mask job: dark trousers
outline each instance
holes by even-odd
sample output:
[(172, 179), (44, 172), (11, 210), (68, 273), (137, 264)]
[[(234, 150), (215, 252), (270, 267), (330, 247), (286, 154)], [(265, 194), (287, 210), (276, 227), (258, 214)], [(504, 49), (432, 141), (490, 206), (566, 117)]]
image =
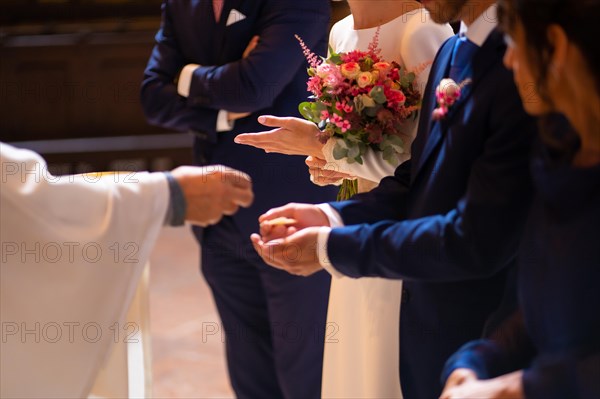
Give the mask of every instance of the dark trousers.
[(324, 335), (330, 283), (330, 276), (324, 271), (306, 278), (294, 276), (265, 264), (255, 251), (248, 237), (242, 237), (232, 218), (225, 218), (217, 225), (205, 229), (193, 228), (201, 244), (201, 270), (213, 293), (226, 336), (226, 356), (231, 383), (238, 398), (319, 398), (321, 393), (321, 382)]

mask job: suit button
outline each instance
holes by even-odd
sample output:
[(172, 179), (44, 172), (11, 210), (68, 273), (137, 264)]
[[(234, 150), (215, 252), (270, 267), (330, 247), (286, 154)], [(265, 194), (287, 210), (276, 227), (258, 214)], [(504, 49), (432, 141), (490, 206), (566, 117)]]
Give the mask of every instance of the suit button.
[(402, 291), (401, 303), (406, 304), (408, 304), (410, 301), (410, 291), (407, 289), (403, 288)]

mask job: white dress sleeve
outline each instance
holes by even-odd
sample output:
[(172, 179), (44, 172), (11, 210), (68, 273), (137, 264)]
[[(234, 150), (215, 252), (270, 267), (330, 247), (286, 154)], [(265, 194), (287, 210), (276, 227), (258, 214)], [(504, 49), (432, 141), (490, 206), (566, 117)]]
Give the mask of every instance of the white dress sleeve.
[(0, 271), (0, 318), (2, 325), (32, 331), (29, 339), (20, 339), (20, 334), (14, 333), (3, 340), (0, 361), (0, 397), (86, 397), (99, 370), (116, 339), (122, 340), (122, 322), (164, 220), (169, 200), (168, 184), (163, 173), (106, 176), (102, 178), (87, 176), (68, 176), (56, 177), (50, 174), (43, 159), (35, 153), (0, 143), (0, 160), (2, 175), (0, 199), (2, 255)]
[[(336, 160), (333, 156), (333, 149), (337, 143), (343, 146), (343, 139), (336, 138), (329, 140), (323, 148), (323, 155), (330, 169), (336, 170), (378, 184), (380, 180), (387, 176), (393, 175), (397, 166), (410, 158), (410, 147), (417, 131), (417, 121), (407, 121), (404, 141), (406, 153), (398, 154), (398, 163), (392, 164), (384, 160), (381, 152), (368, 149), (363, 157), (363, 164), (355, 163), (348, 163), (346, 159)], [(427, 21), (423, 23), (420, 14), (409, 20), (403, 34), (400, 49), (402, 60), (408, 70), (415, 69), (423, 64), (432, 62), (442, 43), (454, 33), (449, 25), (439, 25), (431, 21), (427, 14)], [(417, 75), (417, 86), (423, 94), (430, 70), (429, 65)]]

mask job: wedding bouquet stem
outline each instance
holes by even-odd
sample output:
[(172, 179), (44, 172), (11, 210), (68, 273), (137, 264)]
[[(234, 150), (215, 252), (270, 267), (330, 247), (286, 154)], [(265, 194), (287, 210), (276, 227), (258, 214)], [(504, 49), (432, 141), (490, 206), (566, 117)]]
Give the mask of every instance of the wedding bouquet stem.
[(349, 199), (358, 193), (358, 179), (343, 179), (340, 189), (337, 195), (337, 201), (343, 201)]

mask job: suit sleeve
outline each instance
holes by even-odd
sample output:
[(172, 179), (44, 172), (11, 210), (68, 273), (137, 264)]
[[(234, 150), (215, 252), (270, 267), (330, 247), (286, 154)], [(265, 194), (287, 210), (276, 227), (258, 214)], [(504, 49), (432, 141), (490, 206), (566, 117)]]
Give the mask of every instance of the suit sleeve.
[(526, 398), (531, 399), (557, 399), (569, 397), (590, 398), (600, 398), (600, 382), (599, 378), (600, 362), (600, 351), (596, 350), (582, 356), (566, 355), (561, 355), (537, 361), (531, 368), (524, 370), (523, 377), (523, 385)]
[(218, 110), (202, 107), (189, 106), (185, 98), (178, 94), (175, 81), (182, 69), (187, 64), (180, 49), (180, 44), (174, 34), (173, 27), (174, 22), (167, 1), (162, 4), (162, 13), (161, 26), (156, 36), (156, 43), (153, 49), (145, 71), (141, 89), (141, 102), (144, 113), (150, 124), (178, 131), (196, 130), (206, 132), (214, 139), (216, 135), (216, 125)]
[(181, 131), (192, 129), (208, 132), (214, 139), (217, 114), (220, 109), (235, 112), (254, 112), (271, 106), (277, 97), (292, 80), (305, 60), (294, 34), (299, 34), (308, 45), (314, 47), (326, 34), (329, 16), (328, 3), (323, 1), (311, 1), (299, 2), (288, 0), (266, 1), (257, 24), (257, 34), (261, 37), (258, 46), (245, 58), (219, 66), (201, 66), (194, 71), (188, 97), (184, 98), (178, 95), (174, 81), (185, 64), (178, 40), (172, 28), (174, 23), (168, 4), (163, 4), (162, 25), (156, 37), (156, 44), (149, 61), (142, 86), (142, 104), (149, 123)]
[[(384, 197), (380, 204), (377, 198), (382, 191), (378, 189), (353, 203), (334, 206), (342, 216), (347, 227), (333, 229), (328, 240), (327, 252), (334, 267), (343, 274), (353, 277), (372, 276), (434, 282), (448, 282), (491, 277), (514, 259), (531, 198), (531, 185), (528, 166), (531, 140), (536, 130), (534, 120), (525, 114), (513, 85), (500, 85), (486, 127), (490, 132), (480, 156), (473, 163), (465, 194), (448, 213), (401, 221), (407, 200), (407, 185), (396, 177), (388, 182), (386, 191), (392, 194), (388, 198)], [(349, 225), (359, 223), (371, 223), (381, 220), (374, 224)]]
[(220, 66), (202, 66), (194, 71), (188, 101), (202, 103), (213, 109), (224, 109), (234, 112), (253, 112), (269, 107), (296, 75), (300, 67), (307, 62), (294, 35), (298, 34), (308, 46), (314, 50), (319, 41), (327, 36), (329, 13), (327, 1), (270, 0), (266, 2), (260, 18), (258, 34), (260, 38), (258, 45), (246, 58)]
[(536, 350), (528, 335), (520, 312), (505, 323), (490, 339), (474, 341), (462, 346), (447, 362), (441, 377), (444, 384), (451, 372), (459, 368), (467, 368), (473, 370), (477, 375), (479, 379), (487, 379), (497, 377), (523, 368), (523, 385), (526, 399), (558, 399), (570, 397), (591, 398), (600, 397), (600, 383), (598, 378), (600, 367), (600, 351), (592, 351), (582, 355), (568, 354), (560, 354), (540, 357), (536, 358)]
[(457, 352), (448, 359), (442, 373), (442, 382), (443, 386), (453, 370), (461, 368), (471, 369), (476, 373), (479, 379), (489, 379), (521, 369), (528, 367), (536, 354), (536, 350), (525, 328), (522, 312), (518, 310), (510, 317), (487, 339), (483, 339), (470, 342), (461, 347)]
[(349, 200), (341, 202), (332, 202), (328, 204), (338, 212), (347, 226), (365, 223), (375, 223), (378, 221), (389, 219), (404, 219), (407, 214), (408, 195), (410, 187), (410, 181), (411, 159), (400, 165), (395, 171), (393, 176), (389, 176), (381, 180), (379, 186), (369, 192), (358, 194), (354, 196)]

